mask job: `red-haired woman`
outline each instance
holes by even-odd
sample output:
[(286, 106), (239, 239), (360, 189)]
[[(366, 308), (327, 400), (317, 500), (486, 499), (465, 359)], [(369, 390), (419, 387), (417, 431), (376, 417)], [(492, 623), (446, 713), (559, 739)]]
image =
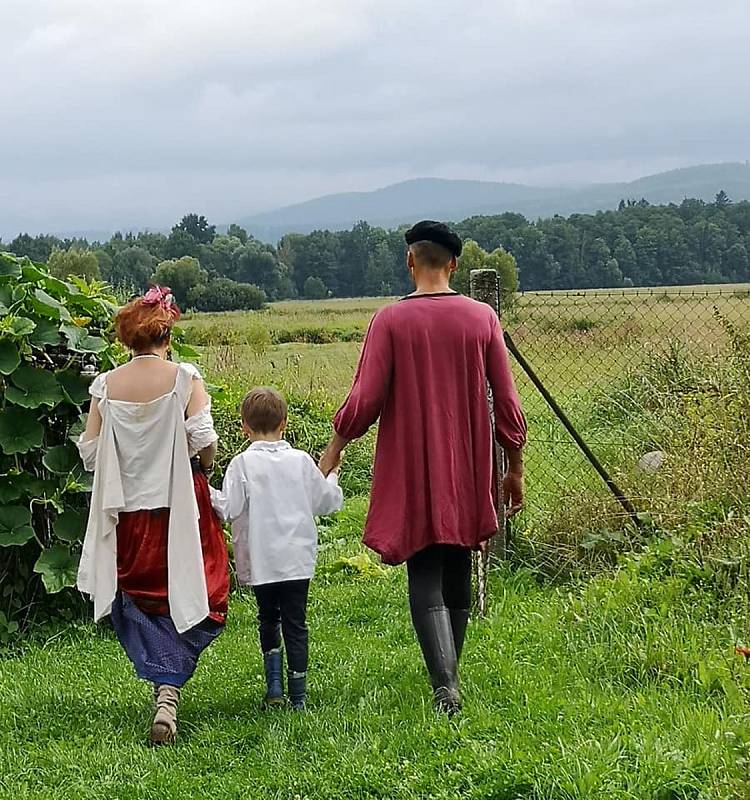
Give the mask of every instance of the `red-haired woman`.
[(172, 327), (180, 314), (167, 287), (153, 287), (144, 297), (133, 300), (118, 311), (115, 322), (117, 336), (134, 354), (129, 363), (96, 377), (89, 390), (92, 397), (87, 427), (77, 444), (86, 468), (95, 471), (90, 513), (78, 575), (78, 588), (93, 598), (95, 620), (110, 614), (116, 634), (139, 676), (155, 685), (156, 712), (150, 735), (151, 743), (161, 744), (174, 741), (180, 688), (193, 674), (200, 654), (224, 628), (229, 587), (227, 554), (222, 529), (211, 505), (205, 470), (215, 457), (217, 438), (210, 412), (210, 400), (197, 369), (189, 364), (175, 364), (167, 361)]

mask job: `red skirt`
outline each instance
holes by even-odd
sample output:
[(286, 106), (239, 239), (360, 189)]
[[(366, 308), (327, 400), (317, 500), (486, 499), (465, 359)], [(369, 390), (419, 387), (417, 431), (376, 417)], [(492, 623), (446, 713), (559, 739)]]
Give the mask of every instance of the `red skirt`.
[[(117, 554), (118, 588), (132, 597), (137, 606), (145, 613), (155, 615), (168, 615), (167, 551), (169, 508), (120, 513), (117, 529)], [(208, 483), (205, 474), (199, 469), (193, 469), (194, 487), (200, 516), (199, 525), (210, 612), (208, 618), (223, 624), (226, 619), (229, 590), (228, 554), (222, 526), (211, 505)]]

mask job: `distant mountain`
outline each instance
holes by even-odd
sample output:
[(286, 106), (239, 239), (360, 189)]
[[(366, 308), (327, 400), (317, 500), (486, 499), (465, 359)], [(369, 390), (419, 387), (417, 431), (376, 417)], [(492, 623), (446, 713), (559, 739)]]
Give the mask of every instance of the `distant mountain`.
[(574, 188), (560, 187), (533, 187), (520, 184), (427, 178), (410, 180), (370, 192), (353, 192), (329, 195), (237, 220), (240, 224), (257, 237), (272, 242), (289, 232), (307, 233), (320, 227), (335, 230), (347, 229), (360, 220), (384, 227), (393, 227), (425, 218), (459, 221), (474, 215), (487, 215), (513, 211), (533, 219), (561, 214), (586, 213), (615, 208), (621, 199), (645, 199), (654, 204), (681, 202), (685, 197), (712, 200), (722, 188), (732, 200), (750, 200), (750, 162), (695, 166), (652, 175), (625, 183), (597, 184)]

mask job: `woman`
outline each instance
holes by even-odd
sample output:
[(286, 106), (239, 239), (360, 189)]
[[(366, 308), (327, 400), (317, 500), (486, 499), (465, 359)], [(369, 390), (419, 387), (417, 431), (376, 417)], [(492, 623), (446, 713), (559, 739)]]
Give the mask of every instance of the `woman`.
[(224, 628), (229, 587), (228, 560), (222, 528), (212, 508), (205, 473), (215, 455), (217, 438), (210, 412), (210, 400), (197, 369), (189, 364), (175, 364), (167, 361), (172, 327), (180, 315), (168, 287), (157, 287), (120, 309), (114, 322), (118, 339), (134, 353), (129, 363), (97, 377), (89, 388), (92, 399), (86, 430), (77, 442), (85, 468), (95, 472), (90, 512), (78, 576), (78, 588), (92, 597), (96, 621), (109, 614), (118, 638), (140, 677), (154, 684), (156, 711), (150, 735), (152, 745), (173, 742), (176, 735), (176, 714), (181, 688), (194, 672), (200, 654)]

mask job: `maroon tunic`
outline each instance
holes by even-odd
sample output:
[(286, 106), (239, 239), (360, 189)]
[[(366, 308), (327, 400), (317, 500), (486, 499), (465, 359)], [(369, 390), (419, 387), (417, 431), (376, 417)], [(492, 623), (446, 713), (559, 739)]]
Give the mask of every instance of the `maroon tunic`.
[(497, 516), (493, 495), (493, 444), (486, 390), (488, 380), (494, 396), (497, 439), (502, 446), (516, 450), (525, 443), (526, 425), (514, 385), (498, 319), (489, 306), (456, 294), (410, 296), (377, 312), (369, 326), (351, 392), (334, 419), (334, 429), (347, 440), (358, 438), (380, 417), (370, 507), (363, 541), (389, 564), (399, 564), (432, 543), (445, 543), (475, 548), (497, 531)]

